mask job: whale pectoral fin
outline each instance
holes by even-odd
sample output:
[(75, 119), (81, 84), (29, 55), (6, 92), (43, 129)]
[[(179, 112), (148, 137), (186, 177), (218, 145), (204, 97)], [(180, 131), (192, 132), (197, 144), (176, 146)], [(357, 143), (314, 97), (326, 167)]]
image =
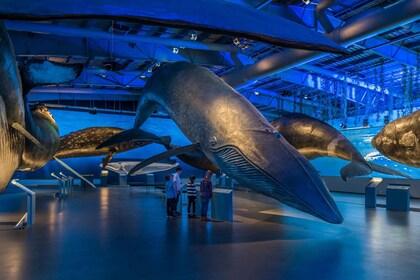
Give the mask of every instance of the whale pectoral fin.
[(26, 137), (29, 140), (35, 144), (39, 149), (44, 150), (46, 150), (45, 149), (39, 141), (30, 133), (21, 125), (18, 123), (16, 122), (11, 125), (15, 130), (16, 130)]
[(61, 165), (66, 169), (73, 173), (74, 174), (82, 180), (86, 182), (88, 184), (94, 188), (96, 188), (96, 187), (93, 183), (89, 181), (79, 173), (73, 169), (65, 163), (56, 157), (54, 156), (52, 157)]
[(107, 139), (99, 145), (96, 148), (96, 150), (109, 147), (116, 146), (123, 143), (127, 143), (131, 141), (140, 140), (149, 140), (153, 142), (162, 142), (164, 145), (164, 141), (171, 141), (169, 136), (168, 135), (169, 139), (165, 137), (161, 138), (151, 133), (138, 129), (132, 129), (128, 130), (125, 130), (115, 134)]
[(128, 174), (129, 175), (130, 175), (143, 168), (147, 166), (160, 160), (168, 158), (172, 156), (176, 156), (185, 153), (194, 151), (200, 148), (200, 144), (198, 143), (194, 143), (194, 144), (172, 149), (169, 150), (151, 157), (143, 161), (132, 168)]
[(171, 136), (163, 136), (161, 137), (162, 143), (165, 147), (170, 146), (172, 138), (171, 140)]
[(103, 159), (102, 162), (102, 168), (105, 169), (105, 168), (109, 163), (110, 161), (116, 153), (115, 149), (113, 152), (112, 150), (112, 152), (108, 154), (108, 156)]
[(370, 163), (371, 167), (372, 165), (373, 171), (386, 174), (394, 175), (404, 177), (409, 179), (413, 179), (413, 178), (406, 174), (396, 170), (390, 168), (375, 164), (371, 162)]
[(366, 161), (362, 161), (352, 160), (349, 164), (343, 167), (340, 171), (341, 178), (345, 181), (349, 178), (353, 177), (366, 175), (370, 174), (373, 170), (372, 166)]

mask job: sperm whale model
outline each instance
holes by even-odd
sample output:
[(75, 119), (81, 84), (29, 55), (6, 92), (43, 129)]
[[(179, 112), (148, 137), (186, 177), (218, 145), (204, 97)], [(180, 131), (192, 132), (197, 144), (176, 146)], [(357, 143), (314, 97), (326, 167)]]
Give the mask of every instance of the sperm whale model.
[(153, 111), (162, 106), (168, 111), (171, 117), (185, 135), (193, 144), (189, 146), (171, 150), (144, 161), (129, 172), (133, 172), (161, 158), (186, 152), (199, 148), (210, 160), (228, 175), (240, 183), (258, 192), (271, 197), (285, 204), (320, 218), (331, 223), (342, 223), (342, 216), (324, 183), (313, 166), (276, 131), (250, 102), (224, 82), (208, 69), (185, 62), (178, 62), (171, 64), (165, 65), (156, 71), (148, 81), (144, 89), (138, 105), (134, 129), (138, 129)]
[(404, 117), (395, 120), (386, 125), (371, 141), (371, 145), (384, 155), (389, 158), (400, 163), (420, 168), (420, 110), (418, 110)]
[(401, 172), (366, 161), (353, 144), (340, 132), (330, 125), (322, 121), (304, 114), (296, 113), (288, 113), (271, 122), (274, 128), (282, 134), (287, 141), (303, 155), (310, 160), (320, 157), (333, 157), (351, 161), (350, 164), (342, 168), (340, 172), (342, 179), (346, 180), (351, 177), (367, 175), (374, 171), (411, 178), (409, 176)]
[(61, 138), (60, 145), (55, 156), (58, 158), (66, 158), (90, 156), (106, 155), (106, 157), (103, 161), (103, 168), (105, 168), (114, 155), (118, 153), (145, 146), (149, 144), (154, 143), (165, 145), (169, 145), (171, 139), (167, 136), (159, 137), (151, 133), (142, 130), (130, 131), (133, 134), (123, 136), (118, 140), (118, 144), (108, 146), (106, 141), (112, 136), (113, 136), (124, 131), (123, 129), (115, 127), (89, 127), (66, 135)]

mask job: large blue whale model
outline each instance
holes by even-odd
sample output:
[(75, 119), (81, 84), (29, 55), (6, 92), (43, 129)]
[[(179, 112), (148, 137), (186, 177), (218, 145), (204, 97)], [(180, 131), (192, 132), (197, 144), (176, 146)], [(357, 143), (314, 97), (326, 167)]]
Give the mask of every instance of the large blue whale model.
[[(88, 1), (82, 0), (45, 0), (35, 1), (22, 0), (18, 1), (12, 0), (2, 0), (0, 7), (0, 19), (27, 20), (76, 19), (109, 19), (155, 25), (187, 29), (241, 37), (286, 47), (301, 48), (318, 51), (345, 52), (345, 49), (321, 34), (301, 25), (278, 16), (263, 12), (256, 9), (228, 1), (214, 0), (174, 0), (92, 0)], [(202, 49), (209, 49), (206, 44), (185, 40), (173, 46), (186, 47), (193, 45)], [(9, 22), (14, 25), (14, 30), (25, 30), (24, 23)], [(159, 38), (154, 38), (150, 43), (155, 44)], [(52, 30), (41, 30), (37, 31), (47, 33)], [(38, 27), (43, 28), (41, 23)]]
[[(138, 105), (134, 129), (138, 129), (154, 110), (160, 107), (164, 107), (181, 130), (192, 143), (191, 148), (199, 148), (216, 165), (225, 173), (240, 183), (258, 192), (276, 199), (285, 204), (313, 215), (331, 223), (341, 223), (343, 219), (336, 205), (324, 183), (313, 166), (276, 131), (250, 102), (224, 82), (208, 69), (185, 62), (179, 62), (165, 65), (156, 71), (146, 84)], [(146, 160), (137, 167), (141, 168), (159, 158), (159, 155), (150, 160)], [(175, 149), (167, 152), (165, 156), (177, 154)], [(191, 151), (186, 146), (178, 152)], [(133, 168), (131, 172), (138, 170)]]
[(404, 164), (416, 167), (420, 167), (420, 110), (417, 110), (409, 115), (395, 120), (386, 125), (372, 140), (372, 146), (376, 148), (380, 152), (391, 159)]
[(289, 113), (271, 122), (274, 128), (278, 130), (292, 146), (296, 148), (300, 153), (310, 160), (320, 157), (332, 157), (350, 161), (350, 163), (342, 168), (340, 172), (342, 179), (346, 180), (351, 177), (367, 175), (373, 172), (373, 171), (410, 178), (409, 176), (401, 172), (366, 161), (354, 145), (341, 133), (336, 129), (327, 123), (304, 114), (296, 113)]

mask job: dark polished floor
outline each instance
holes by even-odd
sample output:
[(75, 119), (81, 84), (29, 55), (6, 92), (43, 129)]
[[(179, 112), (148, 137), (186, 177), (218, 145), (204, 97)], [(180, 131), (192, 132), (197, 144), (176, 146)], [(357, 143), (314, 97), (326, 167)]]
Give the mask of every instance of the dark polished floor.
[(345, 219), (343, 225), (332, 225), (282, 205), (256, 193), (236, 192), (234, 200), (235, 206), (235, 223), (219, 222), (204, 223), (199, 220), (189, 220), (185, 215), (174, 220), (167, 220), (164, 207), (164, 200), (153, 192), (146, 193), (137, 187), (131, 195), (126, 187), (111, 187), (85, 192), (75, 190), (68, 198), (61, 200), (54, 198), (50, 191), (40, 191), (37, 195), (37, 213), (35, 226), (22, 230), (13, 230), (13, 225), (25, 211), (25, 198), (22, 193), (0, 195), (0, 279), (203, 279), (418, 279), (420, 271), (420, 212), (392, 212), (383, 208), (365, 209), (361, 195), (333, 194)]

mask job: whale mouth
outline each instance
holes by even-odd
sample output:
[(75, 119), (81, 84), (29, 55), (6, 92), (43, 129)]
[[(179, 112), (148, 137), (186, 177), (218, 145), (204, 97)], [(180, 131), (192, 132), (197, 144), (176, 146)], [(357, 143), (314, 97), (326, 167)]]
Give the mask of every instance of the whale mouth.
[[(331, 196), (323, 183), (319, 185), (307, 181), (302, 183), (306, 185), (305, 188), (311, 187), (316, 189), (315, 192), (305, 194), (302, 190), (294, 192), (290, 187), (286, 187), (282, 181), (282, 177), (263, 169), (256, 165), (250, 160), (235, 146), (228, 145), (211, 150), (215, 155), (217, 164), (223, 172), (230, 176), (243, 185), (248, 187), (253, 190), (273, 198), (287, 205), (317, 217), (328, 222), (336, 224), (342, 223), (343, 219)], [(297, 180), (292, 189), (298, 189), (301, 183)], [(297, 175), (296, 180), (300, 177)]]

